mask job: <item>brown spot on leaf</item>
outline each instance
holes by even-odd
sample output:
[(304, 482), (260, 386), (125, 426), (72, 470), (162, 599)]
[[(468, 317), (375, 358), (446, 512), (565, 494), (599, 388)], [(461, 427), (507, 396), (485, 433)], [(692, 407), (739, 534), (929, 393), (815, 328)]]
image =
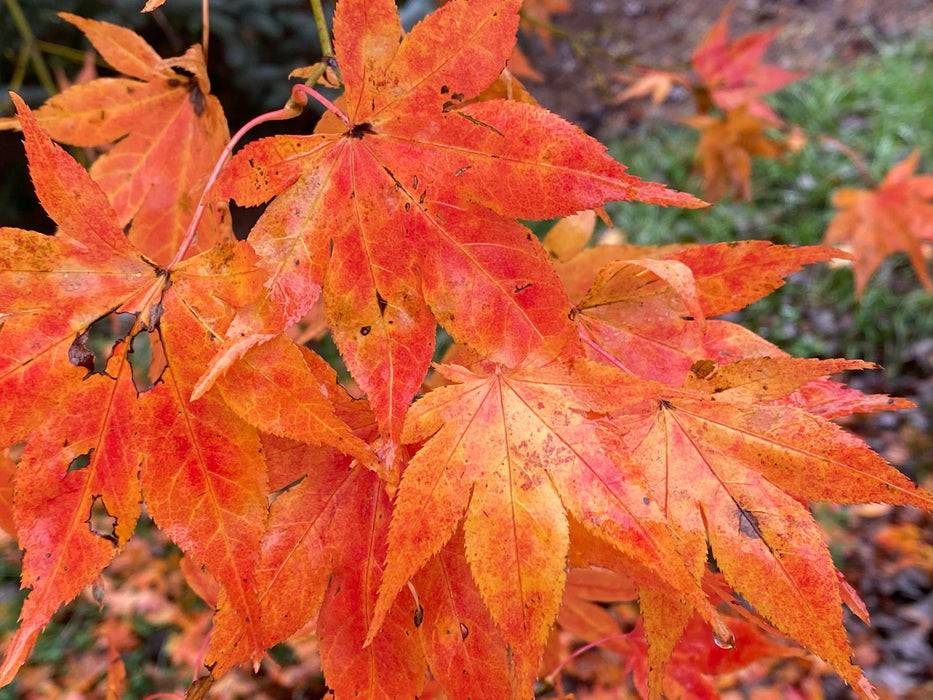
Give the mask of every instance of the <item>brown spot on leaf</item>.
[(188, 86), (189, 100), (197, 117), (201, 117), (206, 108), (206, 97), (195, 80), (190, 81)]
[(760, 526), (757, 518), (752, 512), (739, 507), (738, 510), (738, 528), (740, 533), (751, 539), (760, 539), (761, 535)]
[(358, 139), (362, 139), (365, 134), (374, 134), (376, 133), (371, 124), (364, 122), (365, 123), (358, 124), (352, 127), (346, 134), (351, 138)]
[(86, 331), (77, 336), (68, 350), (68, 358), (72, 365), (83, 367), (90, 373), (95, 371), (95, 356), (93, 352), (88, 349), (86, 344), (89, 336), (88, 332)]

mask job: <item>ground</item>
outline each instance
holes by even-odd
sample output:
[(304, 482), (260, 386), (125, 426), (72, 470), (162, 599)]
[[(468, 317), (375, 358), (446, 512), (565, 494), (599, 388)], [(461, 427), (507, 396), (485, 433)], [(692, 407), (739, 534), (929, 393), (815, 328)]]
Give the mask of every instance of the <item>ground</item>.
[[(551, 17), (558, 33), (549, 52), (543, 42), (532, 37), (525, 45), (534, 68), (546, 78), (542, 83), (529, 82), (529, 88), (542, 105), (562, 115), (604, 141), (614, 138), (643, 117), (644, 105), (611, 104), (623, 85), (612, 77), (639, 66), (670, 70), (687, 70), (692, 48), (704, 36), (728, 3), (723, 0), (702, 1), (654, 0), (576, 0), (573, 12)], [(767, 58), (787, 70), (811, 72), (844, 65), (861, 55), (874, 53), (879, 45), (890, 44), (933, 32), (933, 4), (928, 0), (801, 0), (793, 1), (746, 0), (735, 2), (730, 24), (731, 36), (783, 26)], [(691, 98), (684, 92), (666, 108), (676, 114)]]

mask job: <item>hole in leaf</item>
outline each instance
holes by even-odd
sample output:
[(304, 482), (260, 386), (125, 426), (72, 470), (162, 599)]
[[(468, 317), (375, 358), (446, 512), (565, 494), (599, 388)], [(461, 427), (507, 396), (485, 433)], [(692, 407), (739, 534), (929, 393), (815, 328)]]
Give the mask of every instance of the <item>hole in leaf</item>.
[(101, 495), (95, 495), (90, 508), (88, 519), (85, 521), (88, 525), (90, 532), (111, 542), (116, 545), (118, 541), (115, 531), (117, 523), (117, 518), (110, 514), (105, 505)]
[(136, 319), (136, 315), (129, 313), (110, 313), (96, 320), (88, 327), (86, 331), (78, 335), (68, 350), (68, 359), (73, 365), (84, 367), (89, 373), (103, 373), (112, 354), (115, 344), (126, 336), (130, 331)]
[(66, 473), (71, 473), (71, 472), (83, 469), (89, 466), (91, 460), (91, 456), (95, 450), (92, 447), (89, 451), (74, 458), (69, 465)]
[(128, 354), (127, 358), (133, 372), (133, 383), (139, 395), (151, 389), (161, 378), (167, 366), (167, 361), (159, 334), (151, 332), (137, 334), (132, 340), (131, 350)]

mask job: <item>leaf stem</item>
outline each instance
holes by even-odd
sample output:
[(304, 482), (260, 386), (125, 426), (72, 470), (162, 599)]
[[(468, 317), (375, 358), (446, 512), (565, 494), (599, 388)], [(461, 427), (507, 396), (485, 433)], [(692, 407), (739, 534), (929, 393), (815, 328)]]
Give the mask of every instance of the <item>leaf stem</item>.
[(209, 0), (202, 0), (202, 47), (204, 55), (205, 65), (207, 61), (210, 29), (209, 4)]
[(310, 0), (311, 7), (318, 32), (320, 46), (323, 57), (334, 57), (333, 48), (327, 26), (326, 18), (321, 0)]
[(620, 633), (608, 636), (588, 644), (578, 649), (559, 663), (545, 678), (553, 681), (563, 668), (575, 658), (581, 655), (590, 649), (598, 647), (607, 642), (627, 637), (628, 633)]
[(58, 92), (55, 82), (41, 54), (36, 47), (36, 39), (18, 1), (19, 0), (6, 0), (6, 4), (20, 35), (28, 49), (33, 67), (40, 82), (51, 96)]
[(293, 85), (292, 94), (287, 104), (283, 108), (257, 116), (242, 126), (233, 136), (227, 144), (218, 158), (201, 194), (199, 201), (180, 246), (174, 257), (167, 267), (170, 269), (182, 260), (194, 241), (197, 228), (206, 206), (206, 197), (236, 145), (246, 133), (258, 125), (269, 121), (284, 120), (298, 116), (307, 102), (307, 98), (301, 93), (308, 90), (301, 85)]
[(293, 97), (296, 91), (303, 92), (311, 96), (327, 109), (339, 117), (344, 124), (349, 128), (353, 126), (346, 114), (333, 103), (318, 92), (313, 88), (303, 84), (297, 84), (293, 86)]

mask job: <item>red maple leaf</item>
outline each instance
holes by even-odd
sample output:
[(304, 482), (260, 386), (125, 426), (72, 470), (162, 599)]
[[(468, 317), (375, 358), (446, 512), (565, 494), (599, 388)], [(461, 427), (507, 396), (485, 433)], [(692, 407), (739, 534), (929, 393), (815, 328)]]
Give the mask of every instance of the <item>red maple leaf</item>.
[(745, 106), (749, 115), (774, 124), (779, 124), (783, 122), (760, 98), (783, 87), (787, 84), (802, 77), (803, 73), (792, 72), (760, 62), (771, 42), (780, 30), (780, 27), (744, 35), (730, 42), (728, 34), (728, 21), (734, 5), (729, 4), (723, 10), (717, 21), (701, 42), (695, 47), (693, 55), (693, 67), (711, 96), (712, 102), (726, 112)]

